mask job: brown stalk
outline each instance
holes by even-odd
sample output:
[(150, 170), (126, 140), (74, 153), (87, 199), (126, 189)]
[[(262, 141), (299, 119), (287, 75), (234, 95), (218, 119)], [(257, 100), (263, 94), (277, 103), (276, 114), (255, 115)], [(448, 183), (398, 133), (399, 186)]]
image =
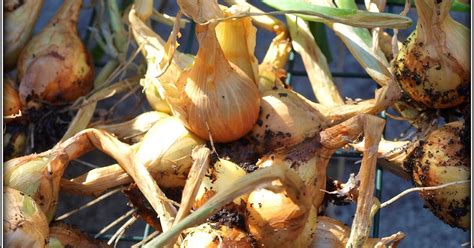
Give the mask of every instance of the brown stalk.
[(194, 203), (194, 200), (199, 189), (199, 187), (206, 172), (209, 167), (210, 157), (210, 149), (204, 146), (200, 146), (195, 148), (193, 152), (193, 156), (194, 162), (188, 175), (188, 180), (187, 178), (186, 184), (183, 190), (182, 199), (179, 210), (174, 221), (174, 225), (180, 221), (186, 216), (188, 215)]
[(346, 247), (360, 247), (367, 238), (370, 228), (371, 210), (374, 204), (374, 200), (373, 196), (374, 190), (374, 183), (378, 144), (382, 135), (385, 122), (383, 119), (370, 115), (362, 114), (354, 117), (340, 124), (325, 130), (320, 133), (321, 137), (321, 143), (327, 148), (332, 149), (336, 149), (345, 145), (359, 136), (363, 131), (365, 139), (363, 159), (359, 174), (360, 182), (356, 213), (353, 223), (350, 237)]
[(163, 229), (165, 230), (171, 226), (171, 220), (174, 216), (176, 210), (174, 208), (169, 202), (164, 194), (160, 189), (144, 165), (137, 162), (138, 160), (134, 158), (134, 153), (130, 146), (120, 141), (105, 131), (94, 129), (86, 129), (73, 137), (72, 139), (76, 141), (74, 146), (70, 148), (70, 152), (68, 153), (74, 154), (82, 150), (77, 148), (77, 146), (82, 146), (83, 150), (87, 148), (95, 147), (116, 160), (119, 164), (134, 180), (153, 208), (158, 213)]
[[(379, 159), (378, 160), (379, 165), (383, 168), (407, 180), (411, 179), (411, 175), (405, 170), (403, 165), (408, 156), (413, 150), (417, 145), (408, 141), (390, 141), (382, 139), (379, 145), (377, 154)], [(356, 151), (360, 152), (364, 152), (364, 148), (363, 142), (351, 145)]]
[(175, 237), (181, 233), (184, 229), (200, 223), (217, 211), (226, 204), (241, 195), (252, 191), (259, 187), (268, 187), (273, 191), (281, 191), (283, 187), (279, 187), (270, 184), (275, 180), (280, 180), (289, 193), (288, 196), (296, 202), (302, 202), (302, 204), (307, 204), (307, 201), (312, 201), (303, 195), (304, 190), (304, 184), (299, 176), (291, 169), (284, 164), (277, 164), (273, 166), (261, 169), (246, 175), (236, 181), (235, 185), (239, 185), (239, 187), (231, 185), (219, 192), (211, 198), (203, 205), (198, 209), (178, 223), (173, 228), (154, 239), (149, 243), (144, 246), (147, 247), (161, 247), (167, 244)]
[[(192, 207), (202, 181), (209, 167), (210, 157), (211, 150), (204, 146), (197, 146), (193, 151), (193, 156), (194, 162), (189, 172), (187, 181), (183, 190), (182, 198), (179, 210), (173, 223), (175, 225), (188, 215)], [(170, 241), (170, 244), (174, 244), (178, 238), (177, 236), (174, 240)]]

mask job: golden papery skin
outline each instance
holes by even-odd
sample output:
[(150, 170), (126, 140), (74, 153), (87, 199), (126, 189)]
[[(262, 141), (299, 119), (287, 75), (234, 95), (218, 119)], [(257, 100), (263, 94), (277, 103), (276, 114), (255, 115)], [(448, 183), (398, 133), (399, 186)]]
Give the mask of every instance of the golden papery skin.
[[(184, 185), (186, 181), (188, 173), (193, 163), (192, 155), (192, 151), (195, 147), (205, 142), (188, 131), (178, 118), (172, 116), (159, 120), (147, 133), (144, 137), (136, 153), (136, 158), (147, 167), (152, 175), (161, 187), (180, 187)], [(119, 170), (118, 166), (116, 172), (123, 174), (123, 170)]]
[[(222, 159), (219, 159), (213, 166), (209, 167), (203, 179), (195, 198), (193, 209), (197, 209), (207, 202), (210, 198), (223, 189), (234, 184), (238, 179), (246, 175), (246, 171), (244, 170), (238, 165), (230, 161)], [(238, 205), (243, 201), (246, 201), (248, 195), (244, 195), (233, 200), (234, 203)]]
[[(256, 35), (257, 29), (253, 26), (251, 17), (243, 17), (245, 18), (232, 19), (221, 22), (216, 26), (216, 36), (227, 60), (229, 61), (241, 69), (252, 81), (257, 82), (259, 77), (258, 66), (258, 62), (254, 54), (256, 43)], [(232, 8), (224, 10), (225, 17), (228, 17), (234, 15), (234, 10)]]
[[(414, 100), (431, 108), (447, 108), (454, 107), (464, 102), (469, 91), (470, 77), (470, 73), (469, 69), (462, 65), (462, 61), (457, 59), (446, 48), (440, 53), (435, 44), (420, 38), (416, 30), (401, 48), (395, 63), (395, 75), (403, 90)], [(470, 53), (467, 45), (464, 53)]]
[[(32, 153), (32, 155), (15, 158), (4, 163), (4, 186), (16, 189), (24, 193), (34, 199), (46, 216), (48, 220), (52, 220), (57, 204), (59, 191), (60, 181), (64, 171), (58, 169), (63, 161), (57, 160), (51, 161), (47, 158)], [(48, 164), (51, 164), (52, 171), (51, 175), (48, 171)]]
[(181, 247), (186, 248), (216, 248), (220, 247), (225, 248), (236, 247), (249, 248), (253, 247), (251, 239), (246, 233), (235, 228), (222, 225), (217, 228), (212, 228), (209, 223), (205, 223), (201, 225), (187, 230), (189, 231), (186, 237), (181, 244)]
[(182, 73), (177, 82), (178, 88), (182, 89), (178, 107), (173, 109), (184, 122), (187, 127), (198, 136), (209, 141), (211, 135), (214, 142), (224, 143), (234, 141), (245, 135), (254, 125), (258, 117), (260, 102), (260, 94), (256, 82), (252, 81), (241, 69), (230, 62), (226, 59), (216, 37), (214, 27), (198, 26), (196, 30), (200, 46), (195, 62), (191, 69)]
[[(326, 216), (318, 216), (317, 223), (316, 233), (314, 241), (311, 246), (315, 248), (326, 247), (331, 247), (337, 248), (345, 246), (348, 240), (350, 235), (351, 229), (343, 223), (337, 220), (330, 218)], [(368, 238), (361, 247), (364, 248), (372, 248), (382, 239), (378, 238)], [(382, 245), (381, 248), (390, 247), (396, 247), (399, 241), (390, 246)]]
[[(4, 56), (5, 69), (12, 69), (16, 66), (18, 57), (21, 51), (31, 37), (36, 21), (38, 17), (44, 1), (42, 0), (26, 0), (19, 6), (14, 6), (22, 1), (8, 1), (4, 1), (4, 23), (5, 21), (4, 30)], [(6, 7), (9, 3), (12, 8)]]
[(264, 189), (260, 189), (252, 192), (249, 196), (247, 204), (247, 209), (248, 213), (247, 220), (247, 224), (249, 231), (255, 238), (259, 244), (268, 247), (291, 247), (295, 239), (304, 230), (310, 209), (295, 203), (292, 199), (287, 196), (287, 192), (275, 193), (269, 190)]
[(63, 5), (56, 15), (44, 29), (30, 40), (20, 55), (17, 68), (20, 85), (19, 89), (21, 101), (26, 102), (30, 96), (37, 97), (52, 103), (62, 103), (75, 100), (79, 97), (84, 95), (92, 89), (93, 83), (93, 67), (91, 58), (86, 48), (80, 39), (77, 30), (77, 19), (81, 5), (81, 1), (66, 0)]
[(84, 233), (80, 230), (72, 228), (72, 227), (62, 223), (57, 222), (51, 224), (50, 228), (49, 239), (49, 244), (53, 245), (54, 244), (60, 244), (64, 247), (97, 248), (112, 247), (101, 241), (93, 239)]
[(322, 114), (310, 105), (300, 96), (296, 93), (287, 89), (282, 88), (265, 91), (262, 95), (261, 106), (261, 111), (257, 123), (249, 134), (250, 139), (256, 142), (259, 153), (265, 153), (300, 143), (306, 138), (313, 136), (329, 126), (329, 123)]
[[(413, 179), (416, 185), (426, 187), (444, 184), (451, 182), (470, 179), (470, 166), (469, 151), (464, 150), (464, 145), (460, 139), (460, 135), (463, 135), (462, 129), (463, 123), (458, 121), (447, 124), (440, 128), (430, 133), (422, 147), (417, 148), (409, 157), (413, 166)], [(446, 223), (452, 226), (464, 229), (468, 229), (470, 225), (470, 195), (469, 184), (463, 184), (448, 187), (438, 190), (421, 192), (420, 194), (426, 204), (435, 215)]]
[(166, 113), (171, 115), (171, 109), (169, 105), (166, 101), (166, 100), (161, 97), (155, 85), (150, 84), (145, 90), (146, 99), (153, 110)]
[[(218, 84), (208, 87), (197, 87), (196, 85), (188, 84), (185, 90), (187, 97), (185, 106), (188, 115), (186, 125), (190, 130), (198, 136), (209, 141), (209, 135), (212, 135), (214, 142), (224, 143), (233, 141), (238, 139), (245, 135), (254, 125), (258, 117), (260, 97), (258, 95), (258, 90), (254, 84), (241, 85), (229, 83), (228, 85)], [(248, 90), (252, 86), (256, 90)]]
[(3, 227), (4, 243), (5, 247), (45, 247), (48, 237), (49, 231), (47, 219), (34, 200), (17, 190), (8, 187), (4, 187), (3, 192), (4, 206), (5, 208), (3, 220)]
[(316, 227), (316, 211), (321, 205), (324, 195), (324, 191), (326, 184), (326, 168), (329, 157), (322, 151), (326, 150), (321, 146), (319, 134), (314, 137), (308, 138), (299, 144), (289, 149), (265, 156), (256, 165), (260, 167), (270, 167), (276, 164), (284, 164), (295, 171), (304, 183), (304, 197), (310, 199), (309, 203), (299, 200), (296, 201), (289, 197), (287, 192), (277, 193), (264, 189), (259, 189), (254, 191), (249, 195), (247, 203), (247, 210), (248, 214), (247, 223), (249, 230), (259, 243), (265, 246), (274, 247), (278, 244), (283, 247), (308, 247), (313, 240)]

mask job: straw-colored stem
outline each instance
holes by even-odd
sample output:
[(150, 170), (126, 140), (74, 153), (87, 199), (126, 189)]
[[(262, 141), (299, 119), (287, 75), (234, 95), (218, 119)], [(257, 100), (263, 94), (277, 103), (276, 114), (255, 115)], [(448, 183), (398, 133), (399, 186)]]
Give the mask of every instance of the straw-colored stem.
[[(282, 33), (287, 33), (287, 31), (286, 27), (284, 23), (278, 19), (270, 15), (262, 15), (256, 16), (255, 14), (252, 18), (252, 19), (256, 26), (267, 30), (271, 32), (273, 32), (277, 35), (280, 35)], [(228, 4), (237, 5), (241, 6), (249, 10), (250, 12), (255, 13), (264, 13), (263, 11), (254, 6), (250, 4), (245, 0), (225, 0)]]
[(101, 129), (114, 134), (117, 138), (124, 139), (131, 137), (133, 137), (137, 135), (142, 134), (149, 130), (156, 122), (163, 118), (169, 117), (169, 115), (165, 113), (154, 111), (149, 111), (151, 112), (146, 112), (139, 115), (133, 119), (125, 122), (111, 124), (105, 125), (100, 125), (94, 126), (94, 128)]
[(383, 119), (373, 116), (365, 115), (358, 119), (359, 125), (356, 129), (363, 127), (365, 140), (364, 147), (364, 151), (361, 168), (358, 175), (360, 179), (359, 193), (357, 203), (357, 207), (354, 220), (352, 225), (351, 234), (346, 247), (357, 247), (361, 246), (368, 236), (370, 230), (371, 210), (374, 203), (374, 199), (373, 195), (375, 187), (375, 170), (377, 162), (377, 150), (383, 131), (385, 122)]
[(197, 150), (193, 151), (194, 162), (192, 166), (185, 186), (183, 190), (182, 199), (180, 207), (173, 224), (175, 225), (185, 217), (190, 211), (192, 207), (201, 183), (209, 166), (210, 158), (210, 152), (209, 148), (204, 147), (200, 146), (202, 147), (197, 147)]
[[(210, 157), (211, 150), (203, 146), (197, 146), (193, 152), (193, 156), (194, 162), (188, 175), (188, 178), (182, 194), (182, 198), (179, 210), (174, 221), (173, 225), (175, 225), (188, 215), (192, 207), (202, 181), (209, 167)], [(173, 239), (175, 240), (170, 241), (170, 244), (174, 244), (178, 238)], [(177, 245), (181, 244), (179, 239)]]
[(143, 21), (146, 21), (152, 16), (154, 8), (153, 5), (153, 0), (135, 0), (134, 2), (135, 8), (137, 12), (137, 16)]
[[(382, 139), (379, 144), (378, 151), (378, 158), (379, 165), (391, 172), (407, 180), (411, 179), (411, 175), (406, 171), (403, 165), (408, 156), (413, 150), (416, 146), (417, 143), (412, 143), (408, 141), (390, 141)], [(363, 142), (355, 144), (350, 144), (354, 149), (359, 152), (364, 152), (364, 147)]]
[(331, 73), (325, 57), (321, 50), (315, 42), (308, 25), (304, 20), (293, 15), (287, 15), (287, 20), (292, 40), (293, 47), (301, 56), (311, 84), (312, 88), (317, 100), (322, 104), (329, 107), (343, 105), (344, 102), (332, 79)]
[[(152, 178), (150, 174), (143, 164), (136, 162), (139, 160), (134, 158), (134, 152), (129, 145), (123, 143), (105, 131), (94, 129), (86, 129), (72, 138), (76, 142), (75, 145), (80, 145), (86, 148), (94, 147), (100, 150), (116, 160), (119, 164), (133, 179), (137, 184), (140, 190), (145, 196), (153, 208), (158, 213), (163, 229), (165, 230), (170, 227), (176, 211), (172, 205), (168, 202), (166, 197)], [(75, 146), (71, 148), (76, 148)]]
[(311, 103), (316, 109), (325, 115), (327, 119), (336, 124), (348, 119), (359, 114), (377, 114), (385, 110), (401, 97), (401, 88), (389, 72), (384, 78), (386, 78), (384, 86), (380, 88), (375, 91), (375, 98), (373, 99), (366, 100), (352, 104), (348, 103), (340, 106), (327, 107), (323, 105), (319, 104)]
[(327, 129), (320, 133), (321, 139), (321, 144), (328, 149), (336, 149), (345, 145), (356, 139), (362, 132), (364, 135), (364, 152), (361, 167), (358, 174), (360, 179), (359, 193), (357, 203), (358, 203), (350, 237), (346, 247), (360, 247), (367, 238), (370, 227), (371, 211), (374, 204), (374, 199), (373, 195), (374, 189), (375, 170), (377, 161), (377, 153), (378, 147), (384, 128), (385, 120), (375, 116), (364, 114), (360, 114), (342, 123)]
[[(241, 195), (252, 191), (257, 188), (268, 186), (275, 180), (280, 180), (289, 192), (288, 196), (298, 202), (312, 200), (300, 194), (304, 193), (304, 184), (296, 173), (285, 165), (281, 164), (261, 169), (240, 178), (232, 185), (230, 185), (209, 199), (205, 204), (178, 223), (170, 230), (160, 235), (144, 246), (145, 247), (162, 247), (185, 229), (194, 225), (198, 224), (203, 221), (218, 210), (223, 206), (237, 197)], [(272, 190), (278, 190), (274, 187), (271, 187)], [(238, 184), (238, 188), (234, 186)]]
[(132, 178), (127, 174), (123, 170), (118, 164), (108, 166), (94, 169), (79, 177), (70, 180), (66, 179), (61, 179), (61, 190), (69, 193), (81, 195), (88, 195), (97, 196), (102, 194), (108, 189), (122, 185), (128, 184), (132, 182)]

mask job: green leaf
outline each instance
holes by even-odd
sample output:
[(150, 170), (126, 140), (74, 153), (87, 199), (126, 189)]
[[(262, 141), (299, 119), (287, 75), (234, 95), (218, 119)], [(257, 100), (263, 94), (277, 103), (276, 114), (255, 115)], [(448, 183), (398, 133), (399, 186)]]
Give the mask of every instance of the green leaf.
[(328, 64), (330, 64), (332, 60), (332, 55), (330, 50), (329, 41), (328, 43), (327, 29), (325, 25), (321, 23), (315, 22), (308, 22), (311, 33), (314, 37), (315, 41), (325, 56)]
[(279, 0), (263, 0), (263, 2), (272, 7), (279, 10), (288, 11), (288, 14), (294, 14), (308, 21), (313, 21), (326, 23), (341, 23), (356, 27), (372, 28), (379, 27), (388, 28), (405, 29), (412, 25), (412, 22), (410, 18), (399, 15), (386, 13), (374, 13), (365, 11), (350, 9), (339, 9), (337, 8), (320, 6), (306, 2), (302, 0), (283, 1)]
[(470, 13), (470, 5), (465, 3), (460, 2), (457, 0), (455, 0), (451, 8), (452, 11), (461, 12), (466, 12)]

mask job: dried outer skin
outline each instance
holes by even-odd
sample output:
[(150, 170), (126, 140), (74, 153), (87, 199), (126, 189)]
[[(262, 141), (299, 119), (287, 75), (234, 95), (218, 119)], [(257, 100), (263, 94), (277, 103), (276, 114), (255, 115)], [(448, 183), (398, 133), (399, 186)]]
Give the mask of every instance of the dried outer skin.
[[(246, 174), (245, 170), (240, 167), (232, 162), (223, 159), (219, 159), (214, 165), (210, 167), (205, 175), (197, 193), (193, 206), (194, 209), (196, 209), (203, 205), (207, 200), (213, 196), (218, 192), (229, 185), (231, 185), (238, 179)], [(247, 197), (248, 196), (244, 195), (240, 197), (233, 200), (234, 204), (240, 204), (241, 200), (246, 201)]]
[(171, 113), (171, 109), (169, 105), (164, 98), (161, 97), (156, 86), (152, 84), (149, 84), (145, 89), (145, 93), (147, 100), (149, 104), (153, 110), (169, 114)]
[(92, 129), (83, 132), (59, 144), (50, 150), (37, 154), (33, 154), (12, 159), (3, 164), (4, 170), (4, 186), (14, 188), (33, 198), (47, 217), (48, 221), (52, 220), (58, 201), (60, 182), (66, 168), (70, 161), (94, 149), (94, 147), (88, 135)]
[[(10, 160), (4, 163), (4, 185), (21, 191), (35, 200), (41, 209), (47, 216), (48, 220), (52, 219), (57, 203), (60, 179), (63, 173), (63, 166), (66, 159), (63, 155), (56, 159), (52, 159), (45, 156), (41, 156), (37, 154), (31, 155)], [(51, 165), (52, 169), (52, 173), (48, 173), (48, 165)], [(22, 159), (24, 161), (17, 162)]]
[[(256, 35), (257, 29), (253, 26), (251, 17), (243, 17), (245, 18), (232, 19), (221, 22), (216, 26), (216, 36), (227, 60), (229, 61), (239, 68), (253, 81), (257, 84), (259, 75), (258, 68), (258, 61), (254, 54), (256, 43)], [(240, 13), (235, 6), (224, 10), (225, 17), (229, 17)]]
[(42, 0), (26, 0), (22, 1), (8, 0), (4, 2), (4, 23), (5, 21), (4, 30), (4, 65), (7, 70), (13, 69), (16, 66), (18, 57), (21, 51), (31, 37), (34, 27), (44, 1)]
[[(183, 186), (186, 181), (188, 172), (192, 165), (193, 161), (191, 156), (193, 148), (205, 142), (185, 128), (180, 120), (175, 117), (170, 117), (159, 120), (147, 133), (143, 139), (136, 153), (136, 159), (140, 160), (145, 165), (158, 183), (164, 187), (174, 187)], [(121, 171), (122, 175), (125, 172)]]
[(86, 234), (77, 229), (63, 223), (55, 222), (50, 225), (49, 239), (48, 248), (59, 247), (68, 247), (75, 248), (73, 247), (82, 248), (100, 248), (111, 247), (104, 242), (97, 240), (93, 239)]
[(218, 42), (213, 24), (204, 26), (196, 25), (196, 31), (200, 46), (192, 68), (183, 72), (176, 83), (180, 96), (171, 96), (167, 99), (171, 106), (174, 114), (182, 119), (188, 129), (201, 138), (209, 141), (210, 134), (214, 142), (229, 142), (234, 141), (242, 137), (251, 130), (258, 117), (260, 102), (260, 94), (257, 84), (238, 67), (226, 59), (223, 51)]
[[(316, 233), (314, 241), (311, 246), (315, 248), (324, 247), (344, 247), (348, 240), (350, 235), (351, 229), (343, 223), (337, 220), (324, 216), (318, 216), (317, 223)], [(376, 244), (383, 239), (375, 238), (368, 238), (361, 247), (364, 248), (375, 247)], [(387, 245), (383, 244), (379, 247), (396, 247), (400, 241), (400, 239), (394, 240), (392, 245)], [(403, 236), (400, 237), (403, 238)]]
[[(148, 131), (141, 142), (134, 148), (136, 152), (135, 157), (148, 168), (150, 172), (160, 186), (168, 188), (181, 187), (185, 184), (188, 173), (192, 165), (193, 161), (191, 156), (193, 148), (205, 142), (187, 130), (179, 119), (175, 117), (166, 117), (156, 122)], [(126, 184), (131, 183), (133, 179), (117, 164), (94, 169), (80, 176), (70, 180), (62, 180), (61, 185), (61, 189), (73, 193), (91, 195), (99, 195), (111, 188)]]
[(21, 53), (19, 58), (17, 69), (20, 82), (19, 90), (21, 99), (24, 103), (30, 100), (31, 97), (38, 97), (51, 103), (62, 103), (72, 101), (86, 94), (92, 89), (94, 72), (91, 57), (82, 41), (81, 41), (77, 31), (77, 21), (82, 1), (70, 0), (66, 0), (58, 11), (56, 15), (42, 31), (31, 39)]
[[(440, 128), (433, 131), (428, 135), (424, 143), (410, 154), (407, 162), (413, 169), (413, 177), (414, 183), (418, 186), (426, 187), (444, 184), (451, 182), (470, 179), (470, 166), (469, 151), (466, 150), (460, 136), (463, 132), (463, 123), (458, 121), (449, 123)], [(433, 214), (451, 226), (466, 229), (470, 228), (470, 195), (469, 184), (461, 184), (448, 187), (439, 190), (420, 192), (420, 195)]]
[(249, 231), (255, 238), (261, 246), (276, 247), (288, 247), (293, 243), (293, 239), (299, 235), (303, 230), (308, 217), (311, 206), (304, 206), (297, 203), (287, 196), (287, 191), (285, 190), (279, 193), (275, 193), (269, 190), (263, 189), (259, 189), (252, 192), (249, 196), (247, 204), (247, 208), (248, 214), (247, 219), (247, 223)]
[(275, 88), (262, 93), (261, 106), (261, 110), (257, 122), (247, 136), (252, 141), (256, 144), (258, 153), (264, 154), (275, 150), (293, 146), (301, 142), (307, 138), (313, 136), (329, 126), (329, 122), (324, 115), (314, 108), (296, 93), (290, 90), (282, 88)]
[(421, 103), (430, 108), (448, 108), (457, 106), (465, 101), (470, 87), (469, 42), (463, 42), (469, 35), (469, 30), (461, 24), (456, 22), (448, 15), (444, 20), (437, 20), (441, 23), (435, 23), (432, 31), (420, 31), (420, 24), (419, 22), (417, 28), (402, 46), (395, 62), (395, 75), (403, 90), (414, 100)]
[(137, 143), (142, 140), (147, 131), (158, 121), (170, 116), (166, 113), (155, 111), (150, 111), (148, 112), (142, 113), (133, 119), (124, 122), (105, 125), (101, 125), (95, 126), (95, 128), (104, 130), (110, 133), (112, 133), (118, 138), (124, 140), (130, 140), (131, 143)]
[(249, 231), (256, 239), (259, 245), (271, 247), (293, 247), (297, 241), (299, 247), (306, 247), (313, 241), (316, 224), (316, 210), (320, 205), (325, 194), (320, 189), (325, 189), (325, 172), (327, 164), (326, 149), (321, 146), (319, 135), (310, 138), (288, 150), (265, 156), (258, 164), (259, 167), (269, 167), (276, 163), (282, 163), (293, 169), (303, 181), (305, 185), (305, 197), (313, 199), (309, 205), (305, 205), (299, 202), (296, 202), (289, 197), (286, 190), (278, 193), (265, 189), (258, 189), (254, 191), (249, 195), (247, 205), (247, 223)]
[(5, 210), (3, 220), (3, 227), (4, 243), (5, 247), (45, 247), (47, 240), (49, 231), (47, 219), (44, 214), (34, 200), (20, 191), (5, 186), (3, 190), (3, 195)]
[(181, 247), (186, 248), (186, 247), (193, 248), (216, 248), (220, 247), (224, 248), (235, 247), (249, 248), (254, 247), (253, 240), (248, 234), (236, 228), (230, 227), (223, 225), (214, 225), (211, 223), (204, 223), (202, 225), (188, 229), (186, 237), (181, 244)]

